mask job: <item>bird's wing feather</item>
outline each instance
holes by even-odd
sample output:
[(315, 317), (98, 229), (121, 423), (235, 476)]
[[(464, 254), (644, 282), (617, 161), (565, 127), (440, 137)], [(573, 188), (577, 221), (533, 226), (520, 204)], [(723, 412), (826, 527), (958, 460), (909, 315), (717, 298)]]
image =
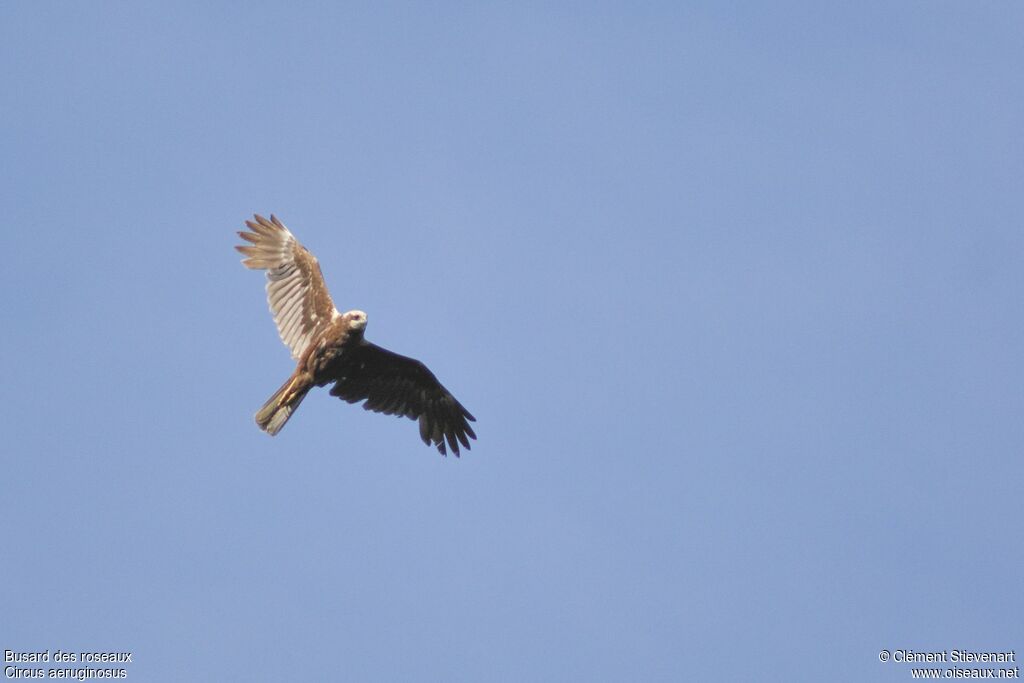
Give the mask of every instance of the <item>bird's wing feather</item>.
[(446, 443), (457, 457), (460, 451), (460, 444), (470, 450), (469, 438), (475, 439), (476, 435), (468, 422), (476, 420), (437, 379), (422, 362), (392, 352), (364, 341), (349, 349), (329, 368), (328, 373), (335, 383), (330, 393), (353, 404), (365, 399), (364, 409), (386, 414), (404, 416), (419, 421), (421, 439), (429, 446), (432, 442), (442, 454), (446, 454)]
[(248, 269), (266, 269), (268, 281), (266, 287), (269, 306), (282, 341), (288, 346), (294, 359), (298, 360), (319, 331), (338, 314), (325, 283), (317, 260), (273, 214), (269, 220), (255, 214), (254, 221), (245, 221), (251, 232), (238, 232), (240, 236), (252, 245), (235, 246), (238, 251), (247, 256), (242, 262)]

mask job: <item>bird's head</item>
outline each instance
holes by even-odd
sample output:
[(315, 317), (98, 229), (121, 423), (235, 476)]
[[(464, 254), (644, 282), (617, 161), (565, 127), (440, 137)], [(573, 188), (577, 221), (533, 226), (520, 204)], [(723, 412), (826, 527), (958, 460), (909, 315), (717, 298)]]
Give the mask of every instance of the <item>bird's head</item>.
[(367, 323), (367, 316), (365, 312), (358, 310), (350, 310), (345, 315), (349, 329), (355, 331), (364, 331)]

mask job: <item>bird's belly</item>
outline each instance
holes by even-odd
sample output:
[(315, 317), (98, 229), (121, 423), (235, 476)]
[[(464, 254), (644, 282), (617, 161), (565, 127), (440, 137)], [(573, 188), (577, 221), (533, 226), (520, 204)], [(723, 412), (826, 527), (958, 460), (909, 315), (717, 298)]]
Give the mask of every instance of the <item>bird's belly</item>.
[(336, 379), (333, 373), (329, 371), (330, 368), (341, 355), (343, 350), (333, 346), (328, 346), (322, 349), (318, 349), (309, 360), (307, 367), (313, 376), (317, 386), (322, 386)]

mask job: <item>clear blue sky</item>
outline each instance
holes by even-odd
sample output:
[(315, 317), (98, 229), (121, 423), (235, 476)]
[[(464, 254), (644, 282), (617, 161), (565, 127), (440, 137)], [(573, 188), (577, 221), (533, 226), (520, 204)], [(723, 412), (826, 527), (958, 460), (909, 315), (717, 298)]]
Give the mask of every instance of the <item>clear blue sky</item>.
[[(1024, 649), (1024, 361), (1024, 40), (1024, 9), (1016, 3), (516, 3), (22, 3), (0, 4), (0, 193), (4, 212), (2, 429), (0, 649), (133, 650), (128, 680), (813, 681), (909, 680), (909, 666), (878, 663), (879, 649)], [(235, 232), (253, 212), (276, 213), (318, 257), (338, 307), (369, 312), (368, 339), (426, 362), (477, 418), (478, 443), (459, 461), (422, 446), (413, 422), (367, 413), (318, 391), (273, 440), (254, 427), (252, 414), (293, 369), (265, 306), (262, 276), (240, 266)]]

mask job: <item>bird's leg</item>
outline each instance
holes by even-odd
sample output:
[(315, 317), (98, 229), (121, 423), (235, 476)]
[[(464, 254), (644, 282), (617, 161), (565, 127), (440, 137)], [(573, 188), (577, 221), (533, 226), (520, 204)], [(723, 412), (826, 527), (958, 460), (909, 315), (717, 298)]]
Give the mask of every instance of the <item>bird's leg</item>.
[(313, 377), (307, 370), (300, 369), (293, 374), (282, 396), (281, 403), (287, 405), (299, 394), (309, 390), (312, 383)]

